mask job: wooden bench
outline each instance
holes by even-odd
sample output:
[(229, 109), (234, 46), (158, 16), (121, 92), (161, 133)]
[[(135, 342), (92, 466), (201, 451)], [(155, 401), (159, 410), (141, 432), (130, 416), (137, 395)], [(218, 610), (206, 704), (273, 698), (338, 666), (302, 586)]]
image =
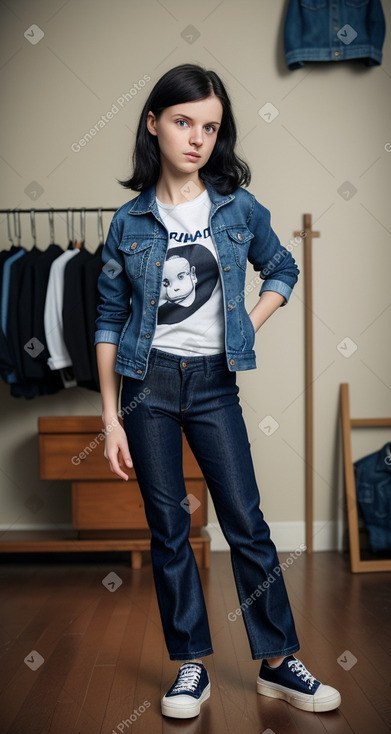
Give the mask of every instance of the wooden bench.
[[(145, 515), (143, 501), (134, 470), (129, 469), (129, 481), (123, 481), (112, 473), (104, 456), (104, 439), (100, 417), (90, 416), (39, 417), (39, 437), (40, 479), (45, 480), (67, 480), (71, 481), (72, 501), (72, 531), (9, 531), (2, 534), (0, 544), (0, 552), (131, 551), (131, 568), (140, 568), (142, 564), (142, 552), (150, 549), (150, 533)], [(207, 490), (204, 478), (183, 434), (183, 469), (187, 495), (194, 495), (190, 500), (191, 518), (190, 541), (196, 560), (200, 567), (208, 568), (210, 561), (210, 538), (204, 527), (207, 523)]]

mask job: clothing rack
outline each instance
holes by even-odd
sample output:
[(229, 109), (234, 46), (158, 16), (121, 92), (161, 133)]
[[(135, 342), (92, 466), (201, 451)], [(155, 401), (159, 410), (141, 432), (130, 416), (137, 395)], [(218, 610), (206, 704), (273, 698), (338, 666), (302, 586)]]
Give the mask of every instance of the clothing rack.
[(57, 213), (66, 213), (66, 218), (68, 239), (75, 240), (74, 235), (74, 214), (79, 212), (80, 216), (81, 241), (84, 242), (85, 236), (86, 213), (94, 213), (98, 215), (98, 237), (101, 242), (104, 238), (103, 223), (102, 212), (115, 212), (119, 207), (96, 207), (40, 208), (32, 208), (28, 209), (12, 208), (4, 209), (0, 209), (0, 214), (6, 214), (8, 235), (8, 239), (13, 245), (13, 238), (11, 232), (11, 214), (13, 218), (14, 228), (14, 234), (19, 246), (21, 241), (21, 221), (20, 214), (30, 214), (31, 235), (36, 246), (36, 220), (35, 215), (41, 213), (48, 214), (51, 237), (51, 242), (54, 243), (54, 215)]

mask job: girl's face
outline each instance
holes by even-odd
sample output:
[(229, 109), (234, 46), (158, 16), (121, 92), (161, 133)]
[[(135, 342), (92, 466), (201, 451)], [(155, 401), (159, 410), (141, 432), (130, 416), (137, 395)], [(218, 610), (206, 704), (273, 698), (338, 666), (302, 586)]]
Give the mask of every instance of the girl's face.
[(194, 174), (206, 164), (210, 157), (216, 142), (218, 131), (221, 124), (223, 109), (221, 102), (216, 96), (211, 96), (205, 99), (171, 106), (165, 109), (157, 120), (154, 114), (150, 110), (147, 120), (147, 127), (150, 133), (157, 136), (160, 150), (162, 172), (168, 172), (175, 175), (182, 174), (187, 178)]

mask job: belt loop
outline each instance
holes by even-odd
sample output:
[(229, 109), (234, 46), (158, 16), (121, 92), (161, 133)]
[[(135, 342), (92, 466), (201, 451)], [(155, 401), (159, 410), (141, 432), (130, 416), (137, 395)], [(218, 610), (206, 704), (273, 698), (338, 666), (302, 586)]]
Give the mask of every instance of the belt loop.
[(150, 356), (149, 361), (151, 366), (154, 367), (155, 365), (156, 359), (158, 354), (158, 350), (155, 348), (151, 348), (150, 352)]
[(207, 356), (204, 356), (204, 373), (206, 378), (209, 378), (211, 373), (210, 361), (209, 360)]

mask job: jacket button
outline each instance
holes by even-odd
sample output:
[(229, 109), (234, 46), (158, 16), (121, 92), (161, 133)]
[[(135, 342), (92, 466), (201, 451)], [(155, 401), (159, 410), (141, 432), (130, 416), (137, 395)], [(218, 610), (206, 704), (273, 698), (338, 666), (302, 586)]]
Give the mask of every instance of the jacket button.
[(146, 335), (145, 333), (145, 338), (149, 339), (151, 336), (148, 332)]
[(340, 52), (339, 51), (335, 51), (334, 54), (334, 56), (339, 56), (340, 54)]
[(229, 271), (230, 270), (230, 266), (227, 266), (222, 269), (225, 271)]
[(233, 305), (231, 304), (229, 304), (227, 308), (228, 311), (231, 311), (233, 309)]
[(235, 365), (235, 359), (230, 359), (230, 365), (233, 365), (231, 366)]
[(151, 299), (150, 303), (152, 304), (150, 305), (155, 305), (155, 300), (153, 299)]
[(137, 374), (142, 374), (142, 370), (140, 369), (138, 369), (137, 372)]
[(160, 267), (161, 266), (161, 262), (159, 261), (158, 261), (155, 263), (157, 267)]
[(243, 237), (241, 233), (238, 233), (237, 236), (240, 241), (244, 240), (243, 239)]
[(137, 246), (137, 242), (133, 242), (130, 247), (130, 249), (134, 250), (134, 248), (135, 250)]

